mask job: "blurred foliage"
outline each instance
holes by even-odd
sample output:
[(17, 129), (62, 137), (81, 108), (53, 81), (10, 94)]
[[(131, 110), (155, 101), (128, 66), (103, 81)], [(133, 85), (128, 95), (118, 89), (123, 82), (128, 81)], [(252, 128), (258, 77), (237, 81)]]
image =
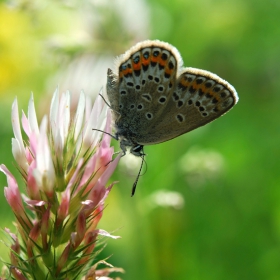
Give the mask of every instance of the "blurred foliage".
[[(240, 101), (230, 113), (211, 124), (166, 143), (145, 147), (147, 166), (146, 173), (140, 178), (135, 197), (130, 198), (130, 190), (137, 174), (140, 162), (132, 169), (124, 165), (134, 166), (133, 159), (125, 158), (113, 178), (119, 181), (111, 193), (102, 223), (103, 228), (122, 236), (121, 240), (109, 242), (103, 253), (104, 257), (113, 254), (109, 261), (114, 265), (126, 269), (125, 279), (208, 279), (280, 279), (280, 169), (279, 159), (280, 131), (279, 126), (280, 82), (279, 77), (280, 39), (280, 2), (272, 0), (265, 1), (255, 0), (211, 0), (185, 1), (181, 0), (119, 1), (24, 1), (2, 2), (0, 6), (0, 74), (1, 162), (14, 170), (10, 147), (12, 133), (9, 117), (12, 100), (18, 95), (21, 107), (25, 109), (31, 90), (39, 101), (38, 106), (44, 110), (51, 94), (57, 85), (66, 80), (64, 76), (72, 62), (85, 55), (113, 57), (122, 53), (137, 41), (150, 38), (167, 41), (177, 47), (184, 60), (184, 65), (212, 71), (233, 84), (239, 94)], [(2, 227), (12, 228), (13, 216), (2, 195), (0, 209)], [(113, 58), (111, 64), (103, 68), (95, 63), (100, 77), (84, 76), (93, 81), (96, 95), (106, 79), (106, 68), (113, 65)], [(1, 245), (2, 258), (7, 259), (6, 248)], [(72, 89), (74, 85), (65, 81), (64, 87)], [(6, 177), (0, 176), (2, 186), (6, 186)], [(78, 69), (84, 69), (83, 63)], [(81, 90), (84, 84), (78, 84)]]

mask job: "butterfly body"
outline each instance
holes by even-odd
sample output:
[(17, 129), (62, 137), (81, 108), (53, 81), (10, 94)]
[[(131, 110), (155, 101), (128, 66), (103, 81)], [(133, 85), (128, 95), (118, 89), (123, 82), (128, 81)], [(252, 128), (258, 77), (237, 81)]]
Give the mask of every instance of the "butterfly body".
[(137, 156), (143, 155), (143, 146), (159, 143), (170, 140), (178, 136), (208, 123), (221, 116), (233, 107), (238, 102), (238, 96), (235, 90), (230, 84), (213, 73), (203, 70), (188, 67), (182, 68), (182, 60), (177, 49), (171, 45), (157, 40), (153, 41), (147, 40), (137, 44), (117, 59), (117, 70), (114, 72), (108, 68), (107, 81), (107, 93), (113, 114), (116, 131), (116, 138), (120, 140), (120, 146), (125, 155), (126, 147), (131, 147), (130, 152)]

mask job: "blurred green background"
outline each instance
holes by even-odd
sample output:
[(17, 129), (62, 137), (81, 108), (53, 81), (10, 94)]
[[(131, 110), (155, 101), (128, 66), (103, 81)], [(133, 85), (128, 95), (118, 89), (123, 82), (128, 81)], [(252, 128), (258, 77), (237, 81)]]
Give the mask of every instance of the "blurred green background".
[[(145, 279), (149, 280), (168, 279), (280, 279), (280, 166), (279, 162), (280, 136), (279, 124), (280, 120), (280, 2), (273, 0), (264, 1), (258, 0), (187, 0), (73, 1), (33, 1), (0, 1), (0, 140), (0, 162), (5, 164), (19, 178), (13, 162), (11, 150), (12, 129), (10, 119), (10, 107), (16, 95), (19, 101), (19, 108), (26, 112), (28, 99), (33, 90), (40, 118), (47, 112), (49, 100), (58, 84), (61, 92), (70, 89), (74, 104), (82, 88), (94, 98), (106, 81), (106, 68), (114, 66), (114, 57), (122, 53), (137, 42), (146, 39), (158, 39), (169, 42), (179, 50), (184, 60), (184, 65), (208, 70), (217, 74), (231, 83), (237, 90), (240, 100), (236, 107), (225, 116), (204, 127), (166, 143), (145, 147), (147, 170), (140, 178), (135, 197), (130, 197), (131, 188), (139, 169), (140, 161), (130, 157), (123, 158), (112, 180), (119, 181), (110, 194), (100, 227), (121, 236), (121, 240), (110, 240), (102, 254), (103, 258), (113, 254), (108, 261), (114, 265), (126, 269), (122, 279)], [(1, 194), (0, 212), (1, 228), (8, 227), (12, 229), (13, 214)], [(7, 250), (4, 242), (0, 247), (2, 259), (7, 260)], [(6, 187), (6, 177), (0, 174), (1, 185)], [(118, 143), (112, 140), (119, 151)]]

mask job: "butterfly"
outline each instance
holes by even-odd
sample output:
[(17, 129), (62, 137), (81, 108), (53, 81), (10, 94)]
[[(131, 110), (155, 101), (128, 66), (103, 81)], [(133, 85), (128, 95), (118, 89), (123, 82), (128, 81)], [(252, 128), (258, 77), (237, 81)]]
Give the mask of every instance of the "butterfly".
[[(112, 111), (115, 127), (115, 134), (114, 138), (120, 141), (120, 148), (125, 156), (128, 146), (133, 155), (142, 157), (142, 165), (144, 158), (143, 146), (165, 142), (213, 121), (227, 112), (237, 103), (238, 99), (237, 93), (233, 86), (213, 73), (204, 70), (188, 67), (183, 67), (182, 59), (177, 49), (168, 43), (157, 40), (147, 40), (137, 44), (122, 55), (118, 57), (116, 63), (117, 67), (115, 71), (108, 69), (107, 76), (107, 94)], [(139, 173), (132, 190), (133, 197), (139, 177)]]

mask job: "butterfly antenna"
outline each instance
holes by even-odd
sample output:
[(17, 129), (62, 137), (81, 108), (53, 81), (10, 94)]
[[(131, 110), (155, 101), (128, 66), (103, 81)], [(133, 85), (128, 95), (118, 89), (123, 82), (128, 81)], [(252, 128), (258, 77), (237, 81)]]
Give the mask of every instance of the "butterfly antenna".
[(92, 130), (98, 131), (108, 135), (114, 139), (117, 140), (119, 140), (116, 136), (112, 134), (102, 130), (96, 129), (93, 128)]
[(108, 107), (112, 109), (111, 106), (105, 98), (100, 92), (99, 94), (100, 96)]
[(140, 168), (137, 176), (132, 188), (131, 197), (133, 197), (135, 193), (138, 181), (142, 170), (143, 164), (145, 162), (144, 158), (145, 154), (142, 154), (141, 156), (142, 160)]

